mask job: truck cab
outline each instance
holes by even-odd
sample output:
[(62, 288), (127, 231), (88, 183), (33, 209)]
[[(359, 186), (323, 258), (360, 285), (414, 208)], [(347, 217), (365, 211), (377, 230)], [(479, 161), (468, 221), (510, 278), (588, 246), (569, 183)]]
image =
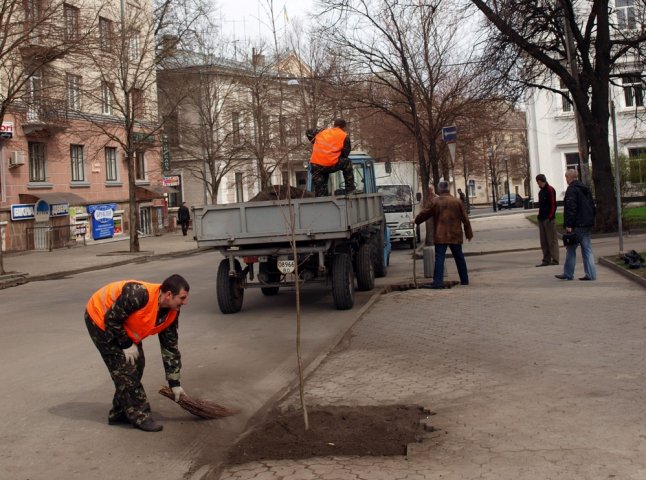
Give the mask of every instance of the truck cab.
[[(350, 159), (353, 165), (353, 169), (356, 188), (356, 193), (377, 193), (376, 178), (375, 173), (374, 160), (367, 154), (360, 152), (351, 152), (348, 158)], [(336, 195), (338, 192), (342, 192), (345, 188), (345, 184), (342, 172), (338, 171), (329, 175), (328, 191)], [(307, 191), (313, 191), (311, 172), (308, 168)]]
[(415, 247), (415, 240), (414, 208), (413, 193), (410, 185), (379, 185), (378, 192), (383, 193), (383, 207), (387, 224), (390, 231), (390, 236), (391, 242), (407, 242), (411, 249)]

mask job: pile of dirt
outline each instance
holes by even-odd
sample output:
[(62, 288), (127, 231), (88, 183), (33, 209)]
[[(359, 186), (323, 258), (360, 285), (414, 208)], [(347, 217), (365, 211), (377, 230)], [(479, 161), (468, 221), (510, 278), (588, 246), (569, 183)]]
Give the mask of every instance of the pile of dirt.
[(267, 187), (259, 192), (258, 194), (249, 200), (251, 202), (277, 200), (283, 200), (289, 198), (295, 199), (300, 198), (313, 198), (315, 197), (314, 193), (298, 188), (285, 185), (276, 185)]
[(298, 459), (323, 456), (381, 456), (406, 455), (407, 444), (421, 441), (425, 428), (420, 422), (431, 413), (417, 405), (393, 405), (391, 406), (321, 406), (308, 408), (309, 430), (305, 432), (302, 410), (283, 412), (274, 411), (267, 415), (266, 421), (256, 426), (229, 451), (228, 464), (240, 464), (259, 460)]

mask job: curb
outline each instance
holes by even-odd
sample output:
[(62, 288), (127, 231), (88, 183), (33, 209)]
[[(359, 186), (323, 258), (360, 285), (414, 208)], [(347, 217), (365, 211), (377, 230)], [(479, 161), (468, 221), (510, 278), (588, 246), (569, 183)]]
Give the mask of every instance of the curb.
[(632, 273), (628, 270), (621, 267), (617, 265), (613, 262), (605, 257), (599, 257), (599, 264), (611, 269), (645, 288), (646, 288), (646, 279), (640, 277)]

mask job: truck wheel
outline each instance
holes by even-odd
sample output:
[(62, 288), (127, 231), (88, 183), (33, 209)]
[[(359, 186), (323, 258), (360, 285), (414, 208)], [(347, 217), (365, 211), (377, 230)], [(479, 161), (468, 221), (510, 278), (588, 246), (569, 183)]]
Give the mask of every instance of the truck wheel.
[(356, 267), (357, 289), (360, 291), (368, 291), (373, 289), (375, 284), (375, 274), (372, 251), (373, 249), (371, 243), (365, 243), (358, 249), (356, 260)]
[(372, 252), (374, 260), (374, 269), (375, 277), (381, 278), (387, 276), (387, 268), (388, 262), (384, 255), (385, 243), (384, 233), (383, 228), (374, 236), (374, 247)]
[(347, 254), (339, 254), (334, 257), (332, 268), (332, 290), (335, 306), (339, 310), (343, 310), (352, 309), (354, 302), (354, 278), (351, 257)]
[(224, 259), (220, 262), (217, 274), (217, 298), (219, 307), (222, 313), (226, 314), (239, 312), (242, 306), (244, 294), (244, 289), (241, 276), (242, 269), (238, 260), (234, 261), (237, 277), (229, 277), (229, 259)]
[[(259, 264), (259, 272), (266, 273), (268, 281), (272, 282), (276, 282), (280, 281), (281, 276), (277, 269), (276, 263), (273, 261), (273, 265), (269, 262), (264, 262)], [(266, 296), (273, 296), (277, 295), (279, 291), (279, 287), (261, 287), (261, 292)]]

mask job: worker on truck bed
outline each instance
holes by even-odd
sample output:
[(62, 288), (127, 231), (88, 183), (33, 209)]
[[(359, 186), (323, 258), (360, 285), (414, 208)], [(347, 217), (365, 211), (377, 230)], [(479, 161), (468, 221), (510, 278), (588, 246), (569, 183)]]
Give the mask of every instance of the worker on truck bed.
[(351, 150), (351, 143), (346, 131), (346, 122), (343, 118), (334, 119), (333, 128), (306, 130), (307, 137), (313, 145), (310, 165), (313, 189), (317, 197), (329, 195), (327, 187), (330, 174), (342, 170), (345, 182), (345, 189), (341, 193), (351, 193), (355, 188), (352, 164), (348, 157)]
[(109, 371), (115, 386), (112, 408), (108, 415), (108, 423), (112, 425), (128, 423), (141, 430), (152, 432), (161, 431), (163, 426), (154, 421), (141, 380), (145, 365), (145, 360), (141, 341), (149, 335), (158, 334), (166, 378), (177, 402), (185, 393), (180, 384), (181, 357), (178, 347), (178, 318), (181, 307), (187, 303), (189, 285), (182, 276), (175, 274), (167, 278), (161, 285), (133, 280), (112, 282), (95, 292), (88, 301), (85, 312), (85, 322), (91, 338), (99, 352)]

